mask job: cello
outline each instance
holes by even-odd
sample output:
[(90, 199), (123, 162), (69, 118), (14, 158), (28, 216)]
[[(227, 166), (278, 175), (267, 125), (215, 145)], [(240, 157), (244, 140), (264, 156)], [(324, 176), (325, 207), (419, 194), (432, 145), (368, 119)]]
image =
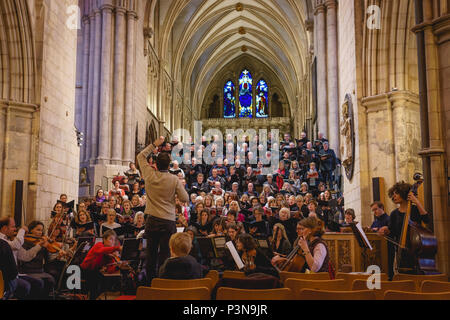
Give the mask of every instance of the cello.
[[(436, 267), (437, 240), (431, 230), (420, 224), (410, 220), (412, 206), (411, 201), (408, 200), (408, 207), (404, 219), (399, 243), (397, 245), (397, 270), (399, 273), (420, 274), (424, 275), (429, 274), (434, 274), (439, 273)], [(416, 181), (412, 187), (410, 192), (416, 196), (418, 195), (418, 189), (423, 181), (417, 174), (414, 177)]]

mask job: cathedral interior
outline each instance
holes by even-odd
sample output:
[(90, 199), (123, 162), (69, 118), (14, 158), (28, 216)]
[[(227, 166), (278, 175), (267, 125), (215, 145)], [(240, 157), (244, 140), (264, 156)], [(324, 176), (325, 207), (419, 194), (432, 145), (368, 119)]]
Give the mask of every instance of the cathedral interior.
[[(98, 188), (111, 189), (111, 177), (127, 169), (138, 153), (159, 136), (170, 137), (177, 128), (194, 132), (194, 123), (201, 121), (203, 130), (216, 129), (225, 133), (225, 129), (278, 129), (281, 136), (288, 131), (294, 138), (305, 132), (312, 141), (322, 132), (346, 168), (351, 166), (351, 174), (343, 174), (342, 188), (346, 206), (355, 210), (357, 220), (368, 225), (372, 219), (370, 207), (376, 192), (384, 200), (388, 213), (396, 207), (387, 194), (387, 189), (398, 181), (411, 182), (415, 172), (423, 173), (423, 202), (433, 218), (433, 230), (438, 240), (438, 265), (440, 271), (450, 274), (450, 176), (448, 172), (450, 151), (450, 0), (85, 0), (1, 0), (0, 8), (0, 218), (17, 212), (14, 189), (19, 180), (23, 185), (23, 201), (19, 209), (28, 221), (38, 219), (48, 223), (53, 205), (62, 193), (75, 200), (94, 195)], [(375, 181), (384, 186), (375, 189)]]

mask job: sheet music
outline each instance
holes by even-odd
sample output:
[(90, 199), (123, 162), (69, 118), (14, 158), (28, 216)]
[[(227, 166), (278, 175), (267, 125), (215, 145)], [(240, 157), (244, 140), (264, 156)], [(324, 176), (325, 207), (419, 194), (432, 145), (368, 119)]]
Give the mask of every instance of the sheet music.
[(183, 233), (185, 228), (183, 227), (177, 227), (177, 233)]
[(231, 254), (239, 270), (243, 269), (244, 267), (244, 265), (232, 241), (230, 241), (226, 243), (226, 245), (230, 251)]
[(360, 233), (363, 238), (363, 239), (369, 248), (370, 250), (374, 250), (373, 249), (365, 233), (362, 228), (360, 223), (357, 223), (356, 226), (358, 229)]

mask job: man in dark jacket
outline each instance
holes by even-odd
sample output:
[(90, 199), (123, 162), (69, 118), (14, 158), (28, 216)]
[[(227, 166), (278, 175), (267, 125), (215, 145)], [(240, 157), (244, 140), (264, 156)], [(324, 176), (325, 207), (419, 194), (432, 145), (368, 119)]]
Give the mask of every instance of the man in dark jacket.
[(18, 271), (12, 251), (8, 243), (0, 238), (0, 270), (2, 274), (5, 287), (5, 299), (7, 299), (13, 295), (17, 286), (17, 281)]
[(195, 258), (189, 255), (192, 247), (192, 240), (188, 233), (177, 233), (172, 235), (169, 242), (171, 257), (164, 262), (159, 271), (159, 277), (165, 279), (173, 279), (177, 280), (184, 279), (186, 280), (191, 279), (198, 279), (203, 277), (201, 265), (197, 262)]

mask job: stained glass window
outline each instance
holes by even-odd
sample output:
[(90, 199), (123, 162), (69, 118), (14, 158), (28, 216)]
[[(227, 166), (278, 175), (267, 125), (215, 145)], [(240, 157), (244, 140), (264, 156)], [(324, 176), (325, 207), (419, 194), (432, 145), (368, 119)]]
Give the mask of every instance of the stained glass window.
[(253, 99), (252, 94), (252, 82), (253, 82), (251, 74), (248, 70), (244, 70), (241, 74), (239, 80), (239, 117), (244, 118), (249, 117), (247, 118), (252, 118), (253, 115), (252, 106)]
[(229, 81), (225, 84), (224, 89), (224, 118), (235, 118), (236, 116), (235, 86), (233, 82)]
[(259, 118), (267, 118), (268, 116), (268, 86), (265, 80), (260, 80), (256, 88), (256, 117)]

